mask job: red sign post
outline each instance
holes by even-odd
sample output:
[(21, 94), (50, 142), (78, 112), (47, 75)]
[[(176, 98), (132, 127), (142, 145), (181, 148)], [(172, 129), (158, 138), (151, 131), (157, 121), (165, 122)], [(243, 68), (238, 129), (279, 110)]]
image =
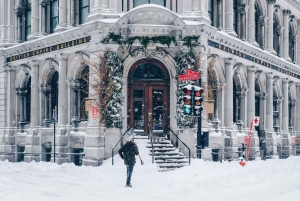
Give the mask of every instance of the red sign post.
[[(244, 140), (245, 145), (247, 145), (248, 149), (247, 147), (246, 160), (247, 162), (249, 158), (251, 144), (253, 133), (252, 128), (253, 130), (253, 126), (258, 126), (259, 124), (259, 117), (254, 117), (254, 118), (251, 122), (250, 124), (249, 137), (247, 136), (244, 137), (245, 141)], [(246, 137), (248, 138), (246, 141)]]
[(198, 80), (200, 77), (200, 73), (196, 71), (188, 70), (186, 70), (186, 74), (180, 75), (178, 77), (178, 81), (182, 81), (193, 80)]
[(99, 117), (98, 108), (99, 107), (92, 107), (92, 118), (98, 118)]

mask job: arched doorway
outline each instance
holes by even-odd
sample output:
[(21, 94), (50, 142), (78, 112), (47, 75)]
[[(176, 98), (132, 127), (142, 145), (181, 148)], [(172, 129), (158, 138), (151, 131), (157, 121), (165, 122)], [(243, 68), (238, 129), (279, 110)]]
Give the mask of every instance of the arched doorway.
[(128, 82), (128, 121), (130, 126), (137, 132), (148, 134), (149, 129), (155, 133), (165, 133), (168, 131), (169, 119), (169, 107), (170, 103), (169, 98), (169, 89), (170, 91), (169, 82), (169, 74), (167, 70), (164, 65), (160, 62), (156, 60), (150, 59), (142, 59), (134, 64), (129, 71)]

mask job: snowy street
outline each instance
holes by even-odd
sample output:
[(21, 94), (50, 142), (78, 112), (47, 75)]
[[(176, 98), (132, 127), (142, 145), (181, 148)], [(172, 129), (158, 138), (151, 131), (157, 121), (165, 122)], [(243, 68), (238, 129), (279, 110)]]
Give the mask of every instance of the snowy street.
[(153, 201), (190, 201), (194, 200), (213, 201), (256, 201), (260, 200), (267, 201), (300, 201), (300, 157), (294, 157), (292, 156), (285, 160), (274, 159), (272, 160), (248, 162), (245, 167), (240, 166), (237, 161), (219, 163), (193, 159), (190, 166), (168, 172), (158, 172), (156, 164), (151, 164), (151, 158), (149, 151), (146, 147), (146, 140), (137, 140), (140, 151), (140, 155), (145, 163), (142, 167), (138, 156), (136, 165), (133, 172), (132, 182), (133, 188), (125, 188), (126, 170), (125, 166), (118, 155), (115, 156), (115, 163), (113, 167), (111, 164), (111, 158), (107, 159), (102, 166), (96, 168), (83, 166), (79, 168), (73, 164), (67, 164), (59, 165), (44, 162), (18, 163), (0, 162), (0, 201), (80, 201), (84, 200), (91, 201), (117, 201), (121, 200), (142, 201), (146, 200)]

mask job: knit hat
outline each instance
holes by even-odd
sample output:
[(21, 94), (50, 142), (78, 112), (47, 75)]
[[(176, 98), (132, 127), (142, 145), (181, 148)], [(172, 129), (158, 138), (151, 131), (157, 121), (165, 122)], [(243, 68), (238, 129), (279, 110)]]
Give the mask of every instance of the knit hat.
[(133, 131), (133, 129), (129, 130), (125, 135), (125, 138), (127, 141), (131, 141), (134, 137), (136, 135)]

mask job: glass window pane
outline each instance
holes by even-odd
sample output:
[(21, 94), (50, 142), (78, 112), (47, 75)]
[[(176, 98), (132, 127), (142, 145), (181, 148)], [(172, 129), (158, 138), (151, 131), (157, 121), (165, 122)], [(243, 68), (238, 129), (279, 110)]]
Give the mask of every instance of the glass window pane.
[(152, 102), (153, 108), (152, 108), (153, 126), (153, 130), (163, 130), (163, 113), (164, 109), (163, 107), (164, 91), (162, 90), (153, 90), (152, 98)]
[(84, 7), (89, 6), (89, 0), (81, 0), (81, 7)]
[(132, 79), (156, 79), (165, 80), (166, 78), (166, 77), (162, 69), (158, 66), (153, 63), (144, 63), (142, 64), (136, 68), (133, 74)]
[(144, 91), (142, 90), (134, 90), (134, 103), (133, 107), (134, 117), (134, 129), (144, 130)]
[(81, 10), (80, 23), (81, 24), (85, 23), (88, 15), (89, 14), (89, 10), (87, 6), (86, 8), (85, 8)]
[(135, 7), (145, 4), (148, 4), (149, 2), (149, 0), (134, 0), (133, 5)]
[(51, 5), (51, 14), (52, 18), (59, 16), (58, 15), (58, 1), (53, 1)]
[(26, 26), (31, 26), (31, 11), (28, 11), (26, 17)]
[(157, 4), (163, 6), (165, 6), (165, 0), (150, 0), (150, 3), (153, 4)]

